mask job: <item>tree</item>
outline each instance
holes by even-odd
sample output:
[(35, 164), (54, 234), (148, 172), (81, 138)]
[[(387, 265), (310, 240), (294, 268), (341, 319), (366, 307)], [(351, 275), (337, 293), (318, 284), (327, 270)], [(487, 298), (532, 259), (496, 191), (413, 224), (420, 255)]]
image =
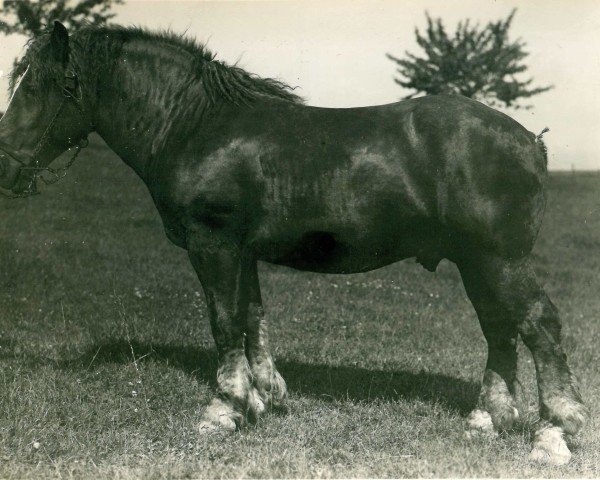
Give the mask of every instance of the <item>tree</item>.
[(418, 56), (406, 51), (404, 60), (390, 54), (386, 56), (398, 65), (397, 71), (401, 77), (394, 80), (398, 85), (415, 91), (404, 98), (412, 98), (420, 93), (431, 94), (440, 94), (444, 93), (457, 94), (476, 99), (494, 106), (502, 105), (517, 108), (531, 108), (516, 104), (521, 99), (528, 98), (551, 89), (553, 86), (532, 87), (533, 78), (519, 79), (527, 68), (522, 62), (529, 54), (524, 50), (525, 44), (521, 39), (509, 41), (508, 32), (517, 10), (513, 10), (506, 19), (488, 23), (483, 29), (478, 25), (472, 26), (469, 20), (460, 21), (454, 35), (449, 36), (440, 18), (435, 20), (426, 13), (427, 23), (426, 33), (422, 35), (418, 28), (415, 29), (417, 43), (425, 52), (425, 56)]
[(44, 32), (47, 25), (51, 25), (52, 21), (59, 20), (69, 28), (76, 29), (84, 25), (96, 25), (105, 23), (116, 14), (108, 12), (113, 4), (121, 4), (124, 0), (78, 0), (74, 1), (64, 0), (4, 0), (0, 16), (0, 32), (6, 35), (15, 34), (20, 34), (30, 37), (36, 36)]

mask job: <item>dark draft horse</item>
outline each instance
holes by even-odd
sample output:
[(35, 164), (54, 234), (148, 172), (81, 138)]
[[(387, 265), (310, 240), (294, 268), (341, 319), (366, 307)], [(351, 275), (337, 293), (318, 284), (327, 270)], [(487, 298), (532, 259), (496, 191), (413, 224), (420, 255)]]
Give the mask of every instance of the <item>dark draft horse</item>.
[(71, 36), (58, 21), (51, 30), (33, 41), (12, 75), (12, 98), (0, 125), (0, 186), (21, 197), (35, 192), (36, 180), (57, 156), (75, 147), (94, 130), (143, 179), (160, 213), (169, 240), (186, 249), (204, 290), (219, 359), (217, 393), (200, 420), (199, 431), (232, 430), (286, 399), (286, 387), (270, 356), (257, 273), (257, 260), (318, 272), (341, 273), (365, 272), (411, 256), (432, 272), (443, 257), (456, 263), (488, 344), (488, 358), (478, 405), (467, 418), (468, 430), (485, 434), (508, 429), (518, 417), (515, 395), (518, 335), (531, 352), (536, 365), (541, 417), (534, 437), (531, 458), (560, 465), (571, 458), (563, 435), (575, 435), (588, 416), (561, 347), (559, 315), (536, 279), (529, 258), (542, 219), (545, 202), (546, 156), (541, 140), (507, 116), (470, 99), (454, 96), (431, 96), (380, 106), (341, 109), (306, 107), (287, 85), (272, 79), (264, 79), (218, 61), (204, 47), (172, 34), (156, 34), (135, 28), (84, 28)]

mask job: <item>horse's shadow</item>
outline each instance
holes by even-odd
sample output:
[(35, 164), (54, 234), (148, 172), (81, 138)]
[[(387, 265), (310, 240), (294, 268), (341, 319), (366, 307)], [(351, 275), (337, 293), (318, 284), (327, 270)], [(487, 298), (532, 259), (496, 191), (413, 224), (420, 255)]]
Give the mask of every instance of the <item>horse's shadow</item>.
[[(437, 373), (422, 371), (418, 372), (373, 370), (354, 366), (335, 366), (305, 363), (291, 359), (278, 359), (276, 362), (278, 369), (286, 381), (290, 392), (319, 398), (326, 401), (342, 401), (347, 400), (365, 402), (380, 400), (391, 401), (401, 399), (423, 401), (442, 404), (450, 410), (465, 416), (475, 405), (479, 389), (479, 384)], [(138, 343), (120, 340), (94, 345), (77, 358), (60, 363), (62, 368), (71, 369), (89, 369), (102, 364), (111, 363), (132, 363), (135, 357), (139, 362), (151, 358), (155, 361), (165, 362), (214, 387), (216, 378), (217, 358), (215, 351), (201, 348)]]

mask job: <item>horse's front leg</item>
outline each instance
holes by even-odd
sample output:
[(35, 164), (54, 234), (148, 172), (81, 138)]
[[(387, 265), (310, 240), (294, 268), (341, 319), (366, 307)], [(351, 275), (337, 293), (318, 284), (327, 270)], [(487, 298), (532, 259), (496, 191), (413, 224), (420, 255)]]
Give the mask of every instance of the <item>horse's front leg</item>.
[(269, 350), (267, 327), (263, 309), (256, 261), (250, 261), (247, 279), (250, 298), (248, 309), (246, 332), (246, 353), (253, 376), (253, 384), (256, 388), (261, 399), (265, 405), (276, 407), (282, 407), (287, 394), (287, 390), (285, 382), (277, 370)]
[(199, 426), (201, 433), (219, 429), (234, 430), (243, 424), (248, 415), (257, 415), (264, 410), (264, 405), (252, 383), (252, 375), (245, 352), (244, 337), (250, 297), (247, 278), (249, 263), (237, 241), (201, 226), (189, 230), (187, 242), (189, 256), (199, 278), (205, 293), (212, 331), (218, 353), (217, 394), (205, 410)]

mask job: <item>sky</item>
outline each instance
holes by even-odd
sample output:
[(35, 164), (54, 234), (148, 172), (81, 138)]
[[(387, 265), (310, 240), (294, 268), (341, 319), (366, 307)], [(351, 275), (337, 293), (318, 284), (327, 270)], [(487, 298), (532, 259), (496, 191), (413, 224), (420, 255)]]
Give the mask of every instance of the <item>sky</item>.
[[(298, 88), (297, 92), (311, 105), (327, 107), (345, 107), (383, 104), (398, 101), (408, 93), (394, 82), (395, 67), (385, 53), (402, 56), (405, 51), (419, 53), (413, 28), (426, 26), (425, 11), (434, 17), (441, 17), (450, 32), (460, 20), (467, 18), (483, 23), (506, 17), (514, 7), (518, 9), (511, 30), (511, 39), (522, 38), (530, 55), (525, 61), (536, 85), (555, 85), (552, 90), (529, 99), (532, 110), (505, 111), (532, 132), (539, 133), (546, 125), (551, 130), (544, 136), (549, 152), (549, 167), (554, 170), (600, 170), (600, 2), (593, 0), (371, 0), (210, 1), (191, 0), (130, 0), (114, 8), (116, 23), (185, 32), (205, 44), (223, 61), (233, 63), (262, 76), (276, 77)], [(25, 40), (22, 36), (0, 37), (0, 90), (7, 92), (7, 74), (15, 56), (20, 54)], [(0, 98), (0, 110), (6, 106), (8, 96), (5, 92)]]

